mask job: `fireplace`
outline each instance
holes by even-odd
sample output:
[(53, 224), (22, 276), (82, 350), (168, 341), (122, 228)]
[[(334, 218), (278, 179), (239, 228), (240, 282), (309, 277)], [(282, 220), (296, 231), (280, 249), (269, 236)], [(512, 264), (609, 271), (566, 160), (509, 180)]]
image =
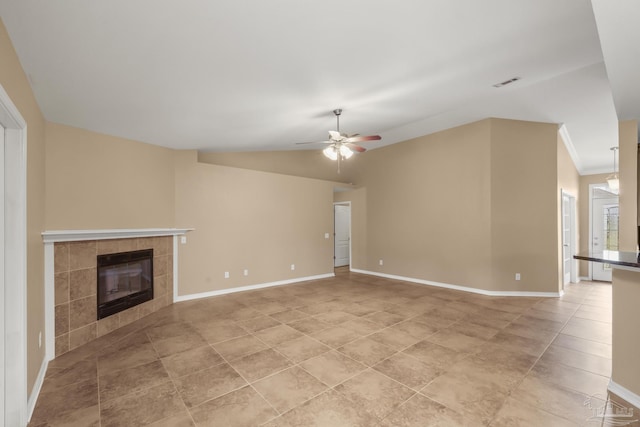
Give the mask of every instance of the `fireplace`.
[(136, 251), (116, 253), (97, 256), (97, 320), (101, 319), (153, 299), (153, 249), (146, 249)]

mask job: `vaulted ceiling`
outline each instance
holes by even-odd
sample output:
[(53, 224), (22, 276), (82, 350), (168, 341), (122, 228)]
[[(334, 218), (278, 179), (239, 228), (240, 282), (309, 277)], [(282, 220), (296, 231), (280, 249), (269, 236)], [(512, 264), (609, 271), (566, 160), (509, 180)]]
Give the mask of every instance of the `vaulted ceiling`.
[[(637, 1), (576, 0), (409, 0), (401, 2), (363, 0), (310, 2), (300, 1), (219, 0), (207, 2), (192, 0), (87, 1), (75, 0), (0, 0), (0, 12), (46, 120), (173, 148), (215, 151), (281, 150), (300, 149), (296, 142), (322, 140), (336, 127), (332, 109), (342, 108), (341, 130), (351, 133), (380, 134), (384, 140), (369, 145), (372, 149), (491, 116), (563, 124), (572, 144), (574, 158), (581, 173), (609, 172), (612, 161), (609, 148), (617, 144), (617, 117), (640, 119), (638, 65), (630, 75), (628, 56), (640, 56), (626, 37), (639, 36), (631, 16), (639, 16)], [(515, 77), (522, 79), (499, 89), (492, 85)]]

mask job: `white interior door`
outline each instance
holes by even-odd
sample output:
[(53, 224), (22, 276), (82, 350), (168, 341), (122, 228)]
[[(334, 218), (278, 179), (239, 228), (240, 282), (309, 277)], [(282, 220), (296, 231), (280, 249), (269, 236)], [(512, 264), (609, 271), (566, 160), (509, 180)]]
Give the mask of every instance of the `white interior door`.
[[(598, 253), (607, 250), (618, 250), (618, 197), (610, 197), (608, 198), (594, 198), (592, 202), (592, 253)], [(612, 270), (610, 264), (600, 263), (592, 263), (592, 279), (602, 281), (612, 281)]]
[(563, 267), (563, 286), (571, 282), (571, 278), (572, 252), (571, 244), (572, 236), (571, 202), (571, 198), (567, 195), (563, 193), (562, 200), (562, 245)]
[(351, 214), (349, 205), (341, 205), (335, 204), (334, 209), (334, 267), (346, 266), (350, 264), (350, 218)]

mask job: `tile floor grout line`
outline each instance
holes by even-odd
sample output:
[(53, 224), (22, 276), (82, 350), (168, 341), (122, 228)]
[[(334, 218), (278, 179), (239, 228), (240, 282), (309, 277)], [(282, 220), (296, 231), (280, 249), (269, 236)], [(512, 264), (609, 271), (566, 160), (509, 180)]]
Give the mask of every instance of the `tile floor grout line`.
[[(534, 368), (542, 358), (553, 343), (557, 337), (573, 317), (577, 311), (578, 307), (574, 312), (563, 324), (563, 328), (558, 331), (553, 338), (545, 348), (544, 350), (524, 375), (513, 388), (508, 391), (508, 397), (511, 396), (513, 391), (518, 389), (522, 383), (530, 374)], [(564, 386), (562, 387), (572, 391), (581, 394), (585, 394), (580, 391), (576, 390), (569, 387)], [(506, 398), (505, 400), (495, 414), (496, 416), (500, 411), (506, 402)], [(535, 409), (542, 410), (547, 413), (551, 413), (545, 410), (537, 407)], [(495, 416), (493, 417), (489, 424), (495, 420)], [(558, 416), (553, 414), (551, 415)]]
[[(264, 396), (255, 389), (249, 381), (239, 372), (233, 366), (227, 358), (220, 354), (220, 356), (227, 365), (246, 382), (246, 383), (218, 396), (212, 398), (199, 403), (191, 408), (187, 408), (190, 413), (192, 409), (199, 407), (211, 401), (222, 397), (248, 386), (250, 387), (274, 409), (279, 415), (280, 413)], [(182, 396), (178, 393), (182, 401), (186, 405)]]
[[(584, 319), (579, 316), (580, 309), (587, 304), (585, 302), (579, 303), (569, 302), (576, 305), (575, 309), (571, 311), (571, 314), (567, 315), (565, 309), (558, 305), (557, 310), (552, 310), (550, 304), (547, 310), (540, 310), (542, 304), (549, 300), (540, 299), (536, 302), (526, 307), (523, 302), (513, 305), (519, 309), (514, 318), (509, 320), (503, 328), (496, 328), (498, 333), (508, 327), (514, 325), (525, 316), (532, 309), (542, 313), (548, 312), (552, 316), (555, 314), (567, 319), (559, 322), (563, 327), (555, 331), (551, 330), (553, 336), (546, 345), (543, 350), (537, 357), (531, 366), (515, 385), (509, 389), (505, 400), (494, 415), (493, 420), (497, 416), (507, 399), (512, 396), (514, 390), (517, 390), (525, 379), (530, 376), (533, 369), (542, 359), (548, 352), (550, 347), (554, 345), (555, 341), (561, 334), (588, 342), (588, 343), (599, 344), (606, 346), (611, 346), (605, 343), (567, 334), (563, 334), (562, 331), (568, 323), (575, 319), (584, 320), (587, 324), (591, 323), (595, 324), (599, 323), (608, 324), (608, 322), (603, 322), (599, 320), (589, 319)], [(393, 409), (381, 419), (383, 419), (418, 394), (425, 397), (430, 400), (437, 402), (437, 400), (425, 395), (422, 391), (437, 378), (432, 379), (426, 384), (417, 390), (402, 383), (375, 369), (380, 363), (390, 359), (414, 345), (422, 341), (427, 341), (434, 345), (445, 348), (450, 348), (428, 340), (435, 334), (443, 333), (449, 330), (453, 330), (456, 326), (468, 322), (482, 326), (488, 326), (477, 323), (471, 322), (469, 317), (463, 317), (452, 321), (445, 326), (436, 328), (434, 332), (423, 337), (412, 344), (401, 348), (394, 346), (389, 346), (382, 341), (374, 341), (389, 348), (393, 353), (386, 357), (377, 361), (372, 366), (364, 365), (365, 369), (354, 374), (340, 383), (330, 387), (326, 384), (324, 384), (328, 389), (310, 398), (304, 402), (290, 409), (289, 411), (294, 409), (322, 394), (340, 385), (363, 372), (370, 371), (378, 373), (412, 391), (412, 395), (402, 402), (396, 404)], [(257, 391), (253, 385), (256, 382), (269, 377), (290, 368), (297, 367), (303, 370), (322, 383), (322, 381), (306, 370), (302, 365), (305, 361), (313, 359), (311, 358), (305, 359), (304, 361), (296, 362), (280, 352), (273, 346), (255, 335), (258, 331), (252, 331), (247, 329), (240, 325), (241, 322), (246, 322), (251, 319), (244, 319), (234, 320), (231, 324), (237, 325), (238, 327), (243, 329), (246, 333), (241, 336), (246, 336), (250, 335), (265, 345), (264, 349), (259, 351), (270, 349), (288, 361), (292, 363), (292, 365), (270, 375), (250, 383), (240, 372), (235, 369), (233, 364), (225, 357), (218, 353), (213, 344), (204, 339), (205, 344), (211, 348), (215, 353), (219, 355), (222, 361), (227, 364), (245, 381), (244, 385), (219, 396), (215, 398), (221, 397), (238, 390), (248, 385), (278, 413), (279, 413), (268, 400)], [(157, 327), (166, 322), (167, 324), (183, 322), (192, 326), (200, 336), (200, 331), (196, 329), (193, 323), (197, 317), (188, 315), (185, 313), (180, 313), (176, 307), (173, 313), (165, 318), (159, 318), (133, 330), (112, 342), (115, 343), (122, 341), (139, 332), (143, 334), (151, 345), (154, 350), (156, 360), (160, 361), (166, 373), (168, 372), (164, 363), (163, 359), (159, 357), (158, 349), (155, 342), (149, 337), (148, 332), (150, 328)], [(355, 341), (365, 338), (371, 339), (371, 335), (384, 331), (404, 322), (413, 321), (419, 321), (418, 317), (422, 316), (434, 309), (432, 308), (424, 312), (413, 313), (400, 321), (387, 326), (376, 322), (374, 322), (379, 329), (362, 336), (360, 336), (342, 344), (336, 348), (321, 341), (311, 334), (315, 332), (306, 332), (298, 331), (301, 335), (308, 337), (326, 347), (326, 351), (313, 357), (318, 357), (329, 352), (335, 352), (343, 357), (353, 360), (354, 359), (337, 349)], [(443, 301), (446, 307), (450, 304), (452, 305), (451, 309), (461, 311), (457, 309), (464, 306), (461, 304), (468, 304), (478, 307), (479, 312), (488, 312), (497, 309), (490, 306), (488, 298), (486, 304), (475, 304), (473, 299), (466, 299), (461, 298), (455, 299), (448, 299), (444, 298)], [(362, 300), (355, 298), (357, 294), (354, 290), (353, 292), (345, 293), (324, 302), (344, 300), (344, 304), (359, 304), (362, 302), (371, 300), (384, 301), (381, 295), (377, 293), (373, 296)], [(100, 398), (100, 387), (98, 371), (97, 350), (90, 353), (94, 355), (86, 357), (94, 357), (96, 361), (96, 373), (98, 392), (98, 412), (100, 422), (102, 426), (102, 418), (100, 415), (101, 406), (103, 402)], [(354, 315), (345, 311), (345, 313), (351, 314), (355, 318), (372, 321), (366, 317), (380, 313), (390, 313), (385, 310), (378, 310), (371, 313), (361, 316)], [(559, 364), (581, 371), (604, 377), (607, 377), (583, 368), (564, 364), (560, 359)], [(579, 352), (586, 355), (592, 355), (598, 357), (602, 357), (581, 350), (577, 350), (570, 347), (566, 347), (558, 344), (558, 347)], [(473, 352), (459, 351), (454, 349), (454, 351), (465, 354), (461, 361), (465, 360), (477, 354)], [(585, 393), (571, 388), (563, 384), (559, 385), (554, 384), (554, 386), (581, 394)], [(170, 374), (168, 378), (172, 383), (174, 390), (177, 392), (176, 380)], [(462, 332), (457, 332), (463, 335), (482, 339), (485, 343), (493, 338), (475, 337)], [(178, 395), (191, 417), (191, 421), (194, 421), (191, 412), (178, 392)], [(329, 323), (327, 328), (342, 327), (343, 322), (335, 324)], [(583, 300), (599, 291), (599, 288), (593, 288)], [(375, 291), (382, 290), (386, 283), (380, 283), (375, 286)], [(410, 354), (402, 353), (406, 356), (418, 361), (425, 363)], [(260, 315), (252, 318), (256, 319), (262, 316), (270, 318), (270, 315), (260, 312)], [(278, 319), (273, 319), (280, 324), (272, 327), (284, 325), (292, 327), (287, 324), (279, 321)], [(314, 315), (309, 315), (305, 313), (307, 318), (314, 318), (321, 313)], [(546, 409), (533, 407), (543, 412), (547, 413)], [(517, 336), (527, 338), (527, 335), (514, 334)], [(242, 357), (247, 357), (258, 352), (253, 352)], [(532, 338), (536, 341), (547, 341), (537, 338)], [(362, 290), (360, 284), (357, 284), (358, 290)], [(500, 322), (500, 318), (495, 318), (494, 321)], [(281, 416), (279, 415), (267, 422), (269, 422)], [(339, 309), (329, 311), (344, 311)], [(445, 407), (451, 409), (446, 405), (439, 403)], [(544, 321), (544, 316), (539, 319)], [(492, 320), (488, 316), (487, 321)], [(210, 399), (202, 403), (203, 404), (211, 400)], [(427, 321), (425, 325), (430, 326)], [(227, 341), (234, 339), (230, 337)], [(495, 345), (501, 346), (499, 342)], [(426, 297), (431, 294), (425, 294)], [(190, 351), (188, 349), (183, 351)], [(511, 311), (506, 313), (512, 313)]]
[[(182, 404), (194, 426), (198, 425), (197, 424), (190, 410), (187, 406), (182, 397), (173, 378), (172, 377), (171, 381), (177, 396)], [(171, 417), (171, 416), (164, 418), (167, 419)], [(157, 421), (161, 421), (163, 420), (159, 420)]]

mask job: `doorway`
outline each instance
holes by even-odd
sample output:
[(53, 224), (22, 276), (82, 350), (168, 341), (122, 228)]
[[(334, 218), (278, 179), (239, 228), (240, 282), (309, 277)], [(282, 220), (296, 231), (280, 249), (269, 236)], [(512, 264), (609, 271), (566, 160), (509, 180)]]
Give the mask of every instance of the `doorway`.
[[(593, 253), (600, 253), (606, 250), (618, 250), (618, 226), (619, 204), (618, 194), (610, 189), (605, 183), (598, 185), (591, 185), (590, 234), (590, 251)], [(591, 276), (592, 280), (612, 282), (612, 269), (610, 264), (600, 263), (591, 263)]]
[(351, 206), (350, 202), (334, 203), (334, 267), (350, 266), (351, 256)]
[(26, 123), (4, 89), (0, 85), (0, 131), (2, 135), (0, 139), (2, 155), (0, 157), (2, 188), (1, 205), (2, 227), (0, 227), (0, 242), (3, 274), (0, 275), (0, 383), (0, 425), (15, 426), (24, 426), (27, 422), (26, 328)]

